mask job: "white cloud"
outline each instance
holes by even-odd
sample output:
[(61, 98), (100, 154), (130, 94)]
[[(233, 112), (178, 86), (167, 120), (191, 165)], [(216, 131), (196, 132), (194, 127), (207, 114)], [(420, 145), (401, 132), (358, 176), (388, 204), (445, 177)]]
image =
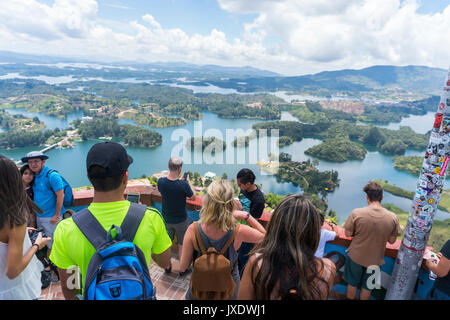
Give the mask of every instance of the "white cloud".
[(35, 0), (2, 1), (0, 8), (0, 50), (94, 58), (149, 61), (182, 61), (200, 64), (249, 65), (292, 75), (344, 68), (360, 68), (378, 64), (394, 64), (398, 65), (415, 64), (447, 68), (449, 64), (450, 46), (447, 35), (450, 28), (450, 4), (443, 12), (431, 15), (417, 14), (418, 4), (413, 0), (407, 1), (402, 4), (397, 0), (240, 0), (217, 0), (222, 9), (235, 14), (257, 14), (252, 22), (244, 24), (240, 38), (229, 38), (222, 30), (214, 29), (207, 34), (190, 35), (178, 28), (166, 29), (151, 13), (143, 12), (140, 20), (124, 24), (118, 21), (111, 23), (98, 17), (98, 3), (94, 0), (56, 0), (50, 7)]

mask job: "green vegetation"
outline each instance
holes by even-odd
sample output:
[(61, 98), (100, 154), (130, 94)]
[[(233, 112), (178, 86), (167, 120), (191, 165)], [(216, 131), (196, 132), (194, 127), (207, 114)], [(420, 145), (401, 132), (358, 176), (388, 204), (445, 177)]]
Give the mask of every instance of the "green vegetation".
[(394, 167), (395, 169), (408, 172), (418, 176), (422, 167), (424, 158), (421, 156), (397, 156), (393, 158), (394, 163)]
[(181, 117), (169, 117), (147, 112), (124, 112), (123, 117), (131, 119), (138, 124), (147, 125), (151, 127), (162, 128), (169, 127), (185, 125), (188, 121)]
[(363, 146), (357, 143), (351, 141), (347, 139), (337, 138), (335, 139), (326, 139), (320, 144), (316, 146), (310, 148), (305, 151), (305, 154), (311, 155), (319, 158), (324, 159), (335, 162), (344, 162), (348, 160), (356, 159), (361, 160), (365, 158), (367, 151)]
[(83, 140), (94, 139), (101, 137), (112, 137), (122, 139), (126, 145), (127, 144), (131, 146), (148, 147), (154, 147), (160, 145), (162, 142), (162, 136), (158, 133), (145, 128), (129, 125), (119, 125), (116, 120), (107, 118), (104, 119), (95, 119), (82, 122), (78, 128), (78, 132)]
[[(413, 191), (408, 191), (401, 188), (388, 183), (387, 181), (379, 179), (380, 180), (373, 180), (378, 183), (383, 187), (384, 191), (388, 192), (394, 195), (398, 196), (412, 200), (414, 197), (415, 192)], [(442, 191), (441, 196), (438, 207), (439, 209), (450, 213), (450, 189), (447, 189)]]
[(226, 146), (225, 142), (215, 137), (193, 137), (187, 141), (186, 144), (186, 148), (190, 150), (201, 151), (199, 150), (204, 151), (206, 148), (213, 153), (217, 151), (221, 151), (225, 150)]
[[(434, 219), (433, 224), (427, 244), (427, 245), (432, 247), (436, 252), (440, 251), (442, 247), (445, 243), (450, 237), (450, 219), (448, 219), (441, 221)], [(408, 217), (409, 213), (404, 211), (396, 206), (392, 204), (383, 204), (383, 207), (391, 211), (396, 214), (399, 218), (399, 224), (403, 227), (402, 234), (397, 238), (401, 241), (404, 231), (404, 227), (406, 227)]]
[(286, 181), (293, 183), (294, 186), (300, 186), (305, 193), (322, 195), (322, 197), (326, 197), (328, 193), (333, 192), (337, 186), (339, 186), (338, 172), (333, 170), (320, 172), (310, 160), (302, 162), (296, 162), (292, 161), (288, 162), (280, 162), (278, 169), (275, 173), (277, 182)]
[(308, 123), (328, 122), (343, 121), (355, 122), (357, 118), (353, 115), (339, 110), (327, 109), (323, 108), (320, 103), (316, 102), (306, 101), (305, 105), (300, 105), (295, 109), (289, 112), (295, 117), (298, 118), (301, 122)]
[(30, 112), (42, 112), (50, 116), (54, 116), (60, 118), (65, 118), (69, 114), (79, 110), (79, 109), (69, 98), (62, 96), (57, 96), (46, 94), (36, 94), (32, 95), (24, 95), (17, 99), (13, 101), (6, 104), (1, 105), (0, 108), (17, 108), (24, 109)]

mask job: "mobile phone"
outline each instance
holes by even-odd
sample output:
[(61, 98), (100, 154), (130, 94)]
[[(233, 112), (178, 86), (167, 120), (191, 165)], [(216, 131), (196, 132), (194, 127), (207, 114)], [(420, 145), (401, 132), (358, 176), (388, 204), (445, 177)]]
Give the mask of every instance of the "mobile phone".
[(183, 175), (184, 180), (187, 180), (188, 173), (186, 171)]
[(140, 202), (140, 194), (135, 192), (129, 192), (127, 195), (127, 200), (131, 202), (138, 203)]

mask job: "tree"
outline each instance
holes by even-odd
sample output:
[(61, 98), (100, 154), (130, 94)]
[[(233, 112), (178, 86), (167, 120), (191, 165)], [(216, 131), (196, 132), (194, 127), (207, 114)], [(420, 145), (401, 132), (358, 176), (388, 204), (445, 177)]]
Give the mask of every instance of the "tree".
[(223, 173), (223, 174), (221, 179), (226, 180), (228, 179), (228, 177), (226, 173)]

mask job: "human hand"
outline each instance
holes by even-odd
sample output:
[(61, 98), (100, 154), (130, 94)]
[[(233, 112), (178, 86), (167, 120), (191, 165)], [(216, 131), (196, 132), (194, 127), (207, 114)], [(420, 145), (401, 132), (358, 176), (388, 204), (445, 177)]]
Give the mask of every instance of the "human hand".
[(36, 228), (32, 227), (27, 227), (27, 231), (29, 234), (33, 233), (31, 232), (36, 230)]
[(247, 218), (248, 214), (248, 212), (239, 210), (235, 210), (233, 213), (234, 218), (237, 220), (245, 220)]
[(238, 210), (242, 210), (243, 208), (241, 203), (239, 199), (239, 198), (236, 197), (235, 200), (236, 206)]
[(43, 238), (42, 236), (42, 232), (39, 232), (37, 237), (34, 243), (38, 245), (39, 249), (40, 249), (44, 248), (51, 239), (52, 238), (48, 237)]
[(52, 217), (50, 221), (51, 224), (56, 224), (58, 223), (60, 219), (60, 215), (56, 215)]

